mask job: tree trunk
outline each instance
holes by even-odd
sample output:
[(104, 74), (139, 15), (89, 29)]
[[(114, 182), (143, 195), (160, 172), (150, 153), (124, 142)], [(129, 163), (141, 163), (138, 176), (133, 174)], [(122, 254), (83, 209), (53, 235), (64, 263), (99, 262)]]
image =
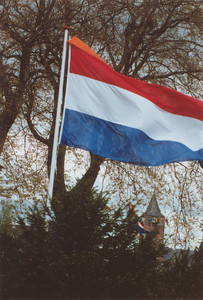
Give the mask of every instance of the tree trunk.
[(57, 161), (57, 173), (55, 177), (54, 184), (54, 188), (53, 197), (51, 203), (53, 209), (57, 218), (61, 218), (61, 214), (64, 214), (66, 211), (66, 205), (67, 201), (76, 195), (82, 193), (84, 198), (89, 195), (94, 184), (99, 172), (101, 164), (104, 162), (105, 158), (92, 153), (90, 153), (91, 159), (90, 167), (74, 187), (69, 191), (66, 190), (64, 178), (64, 170), (65, 150), (66, 150), (65, 146), (60, 146)]
[(4, 144), (5, 144), (6, 138), (11, 127), (13, 125), (22, 105), (23, 101), (23, 94), (26, 88), (27, 81), (29, 77), (30, 52), (31, 47), (28, 45), (22, 45), (22, 56), (20, 70), (19, 80), (16, 86), (15, 92), (13, 91), (10, 85), (9, 78), (7, 78), (7, 75), (3, 65), (2, 58), (0, 58), (0, 88), (2, 91), (3, 96), (2, 97), (5, 102), (3, 102), (3, 107), (2, 112), (0, 115), (0, 154), (2, 153)]

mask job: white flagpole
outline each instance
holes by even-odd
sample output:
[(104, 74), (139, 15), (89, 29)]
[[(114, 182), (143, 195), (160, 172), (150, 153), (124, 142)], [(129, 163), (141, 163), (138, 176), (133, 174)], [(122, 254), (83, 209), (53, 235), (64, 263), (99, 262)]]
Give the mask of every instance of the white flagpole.
[(65, 26), (64, 27), (65, 31), (64, 32), (64, 37), (63, 50), (61, 66), (60, 78), (60, 82), (58, 96), (58, 102), (56, 115), (56, 119), (54, 137), (51, 165), (50, 175), (49, 186), (49, 195), (52, 200), (54, 182), (55, 170), (56, 166), (57, 152), (58, 144), (59, 132), (60, 116), (62, 103), (63, 95), (64, 78), (65, 70), (65, 65), (67, 48), (68, 34), (69, 27)]

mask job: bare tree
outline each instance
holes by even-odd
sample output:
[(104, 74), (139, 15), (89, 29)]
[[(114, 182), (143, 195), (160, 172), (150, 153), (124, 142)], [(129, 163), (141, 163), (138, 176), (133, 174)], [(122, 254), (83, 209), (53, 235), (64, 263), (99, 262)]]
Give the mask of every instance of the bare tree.
[[(34, 138), (47, 147), (46, 157), (49, 171), (50, 165), (57, 100), (63, 30), (63, 25), (69, 25), (71, 29), (71, 35), (77, 35), (103, 57), (116, 71), (135, 78), (167, 86), (201, 99), (201, 86), (203, 70), (201, 57), (202, 53), (202, 10), (201, 1), (197, 0), (190, 1), (174, 0), (143, 0), (135, 1), (123, 0), (109, 1), (81, 0), (75, 1), (67, 0), (53, 1), (38, 0), (26, 2), (13, 0), (8, 2), (3, 1), (0, 22), (1, 45), (0, 52), (0, 89), (1, 95), (0, 126), (1, 134), (0, 138), (1, 152), (11, 126), (16, 123), (16, 118), (20, 115), (23, 120), (23, 126), (28, 127)], [(106, 169), (109, 177), (113, 177), (120, 182), (124, 176), (128, 176), (130, 184), (134, 186), (134, 193), (137, 188), (133, 181), (140, 168), (112, 162), (91, 154), (89, 167), (74, 189), (81, 189), (81, 186), (86, 186), (87, 190), (91, 189), (98, 175), (102, 163)], [(64, 176), (64, 164), (66, 148), (61, 146), (58, 152), (58, 159), (55, 186), (55, 194), (67, 195)], [(141, 168), (145, 174), (149, 173), (149, 168)], [(56, 207), (55, 203), (56, 197), (52, 205)]]

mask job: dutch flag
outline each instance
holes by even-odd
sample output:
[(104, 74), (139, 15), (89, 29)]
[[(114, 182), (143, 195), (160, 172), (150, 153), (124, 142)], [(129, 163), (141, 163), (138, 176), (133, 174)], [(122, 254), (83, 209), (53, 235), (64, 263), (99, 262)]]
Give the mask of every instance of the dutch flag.
[(156, 166), (174, 162), (198, 160), (203, 162), (203, 102), (163, 86), (148, 83), (117, 73), (108, 65), (90, 48), (75, 36), (69, 42), (69, 67), (61, 134), (60, 143), (66, 145), (83, 149), (110, 159), (143, 166)]

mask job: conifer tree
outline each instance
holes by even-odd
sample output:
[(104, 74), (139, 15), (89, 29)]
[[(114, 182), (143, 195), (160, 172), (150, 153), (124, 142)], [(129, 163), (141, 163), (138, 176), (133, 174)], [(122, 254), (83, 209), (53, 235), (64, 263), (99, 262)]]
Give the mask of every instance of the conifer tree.
[(159, 268), (159, 258), (164, 252), (163, 246), (157, 248), (154, 244), (153, 233), (139, 242), (135, 229), (138, 220), (136, 216), (131, 217), (124, 210), (122, 219), (120, 210), (113, 212), (108, 206), (108, 198), (93, 190), (88, 196), (85, 191), (76, 189), (70, 198), (65, 201), (66, 206), (61, 206), (60, 219), (50, 207), (34, 204), (27, 212), (25, 218), (19, 217), (20, 230), (17, 236), (11, 237), (10, 250), (4, 249), (8, 256), (2, 261), (7, 262), (7, 267), (3, 269), (1, 274), (8, 284), (3, 289), (3, 297), (30, 297), (67, 297), (71, 298), (128, 297), (145, 297), (156, 294), (153, 290), (154, 281)]

